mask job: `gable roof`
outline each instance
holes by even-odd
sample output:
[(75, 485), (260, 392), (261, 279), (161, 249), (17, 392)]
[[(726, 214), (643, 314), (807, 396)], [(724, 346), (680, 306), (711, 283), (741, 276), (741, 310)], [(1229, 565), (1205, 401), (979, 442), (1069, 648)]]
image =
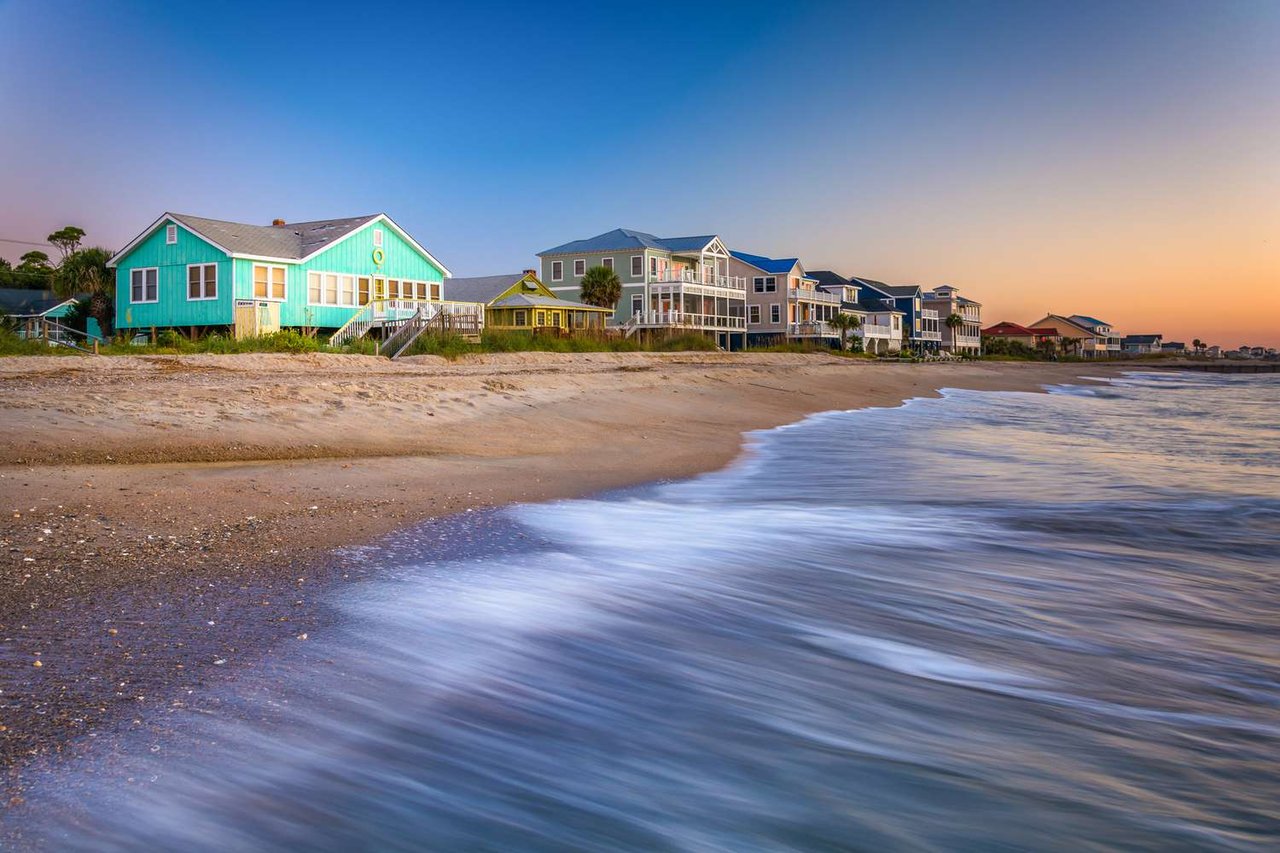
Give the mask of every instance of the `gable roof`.
[(231, 256), (270, 260), (303, 261), (334, 245), (374, 221), (382, 221), (448, 276), (449, 272), (439, 261), (384, 213), (353, 217), (292, 223), (281, 226), (248, 224), (166, 212), (109, 260), (108, 266), (113, 267), (163, 223), (171, 220)]
[(981, 330), (981, 335), (992, 336), (1033, 336), (1036, 334), (1029, 328), (1016, 323), (1006, 321), (1002, 321)]
[(1123, 342), (1128, 343), (1152, 344), (1163, 339), (1161, 334), (1133, 334), (1124, 336)]
[(851, 283), (866, 287), (894, 298), (913, 298), (921, 293), (920, 285), (890, 285), (880, 281), (855, 276), (850, 278)]
[(1111, 324), (1089, 316), (1076, 314), (1077, 315), (1071, 315), (1068, 319), (1075, 323), (1092, 329), (1101, 326), (1111, 326)]
[(856, 284), (834, 272), (829, 270), (808, 270), (806, 275), (814, 280), (822, 287), (835, 287), (856, 286)]
[(749, 265), (768, 273), (779, 274), (789, 273), (798, 262), (798, 258), (775, 259), (743, 252), (736, 250), (731, 250), (730, 254), (735, 258)]
[(1037, 326), (1047, 322), (1059, 322), (1073, 328), (1081, 331), (1088, 335), (1095, 335), (1094, 330), (1073, 319), (1059, 315), (1048, 314), (1037, 322)]
[(559, 254), (583, 254), (604, 251), (622, 250), (651, 249), (669, 252), (685, 252), (700, 251), (717, 238), (713, 235), (661, 238), (648, 233), (619, 228), (593, 237), (574, 241), (537, 253), (538, 257)]
[(614, 309), (588, 305), (577, 301), (537, 294), (522, 294), (512, 295), (493, 303), (493, 307), (508, 307), (525, 306), (595, 311), (610, 314), (614, 313)]
[(0, 288), (0, 314), (18, 316), (34, 316), (43, 314), (74, 300), (58, 296), (53, 291), (15, 288)]

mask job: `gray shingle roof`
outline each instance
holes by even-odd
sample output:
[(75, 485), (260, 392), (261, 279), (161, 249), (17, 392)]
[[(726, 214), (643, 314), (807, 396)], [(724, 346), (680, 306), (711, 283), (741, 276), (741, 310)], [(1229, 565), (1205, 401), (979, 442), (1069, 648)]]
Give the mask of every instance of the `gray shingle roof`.
[(501, 275), (459, 278), (452, 278), (445, 281), (443, 297), (452, 301), (488, 303), (499, 296), (516, 282), (524, 278), (525, 274), (521, 272)]
[(807, 270), (807, 276), (816, 280), (820, 286), (827, 287), (843, 287), (852, 284), (849, 280), (833, 271), (827, 270)]
[(245, 224), (170, 213), (172, 218), (233, 253), (288, 259), (302, 259), (375, 219), (379, 214), (347, 218), (294, 223), (282, 226)]
[(595, 307), (586, 305), (580, 302), (536, 294), (517, 294), (508, 297), (498, 302), (493, 303), (494, 307), (503, 307), (526, 306), (568, 309), (586, 309), (606, 312), (612, 314), (613, 309)]
[(569, 242), (538, 253), (538, 257), (560, 254), (583, 254), (605, 251), (647, 249), (652, 249), (670, 252), (686, 252), (699, 250), (715, 239), (714, 235), (702, 236), (660, 238), (648, 233), (619, 228), (593, 237)]

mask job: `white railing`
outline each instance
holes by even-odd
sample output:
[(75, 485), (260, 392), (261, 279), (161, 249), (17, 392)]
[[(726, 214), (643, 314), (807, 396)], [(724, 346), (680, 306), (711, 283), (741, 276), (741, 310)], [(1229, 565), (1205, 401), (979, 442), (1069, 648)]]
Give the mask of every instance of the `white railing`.
[(839, 304), (843, 301), (841, 296), (824, 291), (813, 289), (799, 288), (792, 286), (788, 286), (787, 291), (788, 298), (830, 304)]
[(813, 322), (792, 323), (788, 325), (787, 335), (798, 337), (839, 337), (839, 332), (827, 323), (823, 321), (811, 321)]
[(374, 328), (407, 320), (415, 315), (421, 306), (424, 310), (424, 318), (430, 319), (443, 314), (452, 316), (475, 317), (479, 328), (483, 329), (484, 305), (480, 303), (457, 302), (425, 299), (382, 299), (372, 301), (358, 308), (349, 320), (330, 337), (329, 346), (338, 346), (361, 337)]
[(921, 309), (921, 318), (924, 320), (937, 320), (941, 318), (938, 311), (934, 309)]
[(678, 311), (642, 311), (633, 316), (637, 326), (667, 326), (696, 328), (745, 329), (745, 317), (735, 316), (711, 315)]
[(856, 330), (859, 335), (865, 338), (880, 338), (889, 339), (893, 337), (893, 332), (891, 324), (879, 324), (865, 323)]
[(708, 271), (684, 269), (668, 269), (649, 273), (646, 280), (650, 283), (658, 284), (667, 283), (690, 283), (736, 290), (746, 290), (746, 279), (742, 277), (717, 275)]
[(975, 347), (980, 346), (981, 340), (981, 336), (971, 335), (959, 334), (955, 336), (955, 344), (962, 346), (971, 346)]
[(929, 341), (942, 341), (942, 334), (940, 330), (932, 330), (922, 329), (921, 332), (916, 335), (917, 339)]

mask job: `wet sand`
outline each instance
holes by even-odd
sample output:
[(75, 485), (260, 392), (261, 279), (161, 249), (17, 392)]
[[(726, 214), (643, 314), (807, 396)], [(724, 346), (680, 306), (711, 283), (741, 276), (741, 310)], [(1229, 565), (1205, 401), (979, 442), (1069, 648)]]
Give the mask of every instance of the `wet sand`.
[(365, 564), (341, 556), (400, 527), (474, 508), (582, 495), (655, 480), (684, 477), (723, 466), (740, 452), (742, 432), (784, 424), (822, 410), (891, 405), (944, 387), (1036, 391), (1043, 385), (1114, 373), (1124, 366), (996, 363), (915, 365), (868, 363), (824, 355), (682, 354), (517, 354), (474, 357), (451, 363), (425, 356), (396, 363), (365, 356), (303, 355), (0, 359), (0, 554), (4, 554), (0, 622), (0, 761), (9, 773), (9, 797), (20, 800), (23, 769), (91, 749), (104, 727), (152, 725), (158, 716), (183, 712), (191, 695), (262, 661), (282, 642), (303, 642), (325, 628), (317, 593), (361, 579)]

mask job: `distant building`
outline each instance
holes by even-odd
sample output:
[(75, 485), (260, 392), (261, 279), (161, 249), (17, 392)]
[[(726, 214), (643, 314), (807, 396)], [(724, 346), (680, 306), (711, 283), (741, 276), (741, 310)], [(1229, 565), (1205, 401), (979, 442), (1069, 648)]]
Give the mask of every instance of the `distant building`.
[(545, 286), (533, 270), (502, 275), (448, 279), (449, 294), (456, 300), (483, 304), (485, 308), (485, 328), (502, 331), (552, 332), (560, 334), (603, 329), (608, 318), (614, 315), (614, 309), (592, 306), (560, 297)]
[(1156, 334), (1142, 334), (1140, 335), (1126, 335), (1121, 342), (1122, 352), (1135, 355), (1142, 355), (1162, 352), (1162, 335)]
[(981, 330), (981, 336), (985, 339), (1002, 339), (1020, 344), (1033, 349), (1041, 347), (1044, 341), (1050, 341), (1056, 351), (1061, 338), (1056, 329), (1049, 327), (1039, 327), (1031, 328), (1007, 321), (1002, 321), (994, 325)]
[(1088, 358), (1104, 357), (1119, 352), (1120, 345), (1119, 338), (1115, 337), (1109, 325), (1095, 319), (1076, 315), (1069, 317), (1052, 314), (1048, 314), (1035, 322), (1026, 324), (1029, 328), (1053, 328), (1059, 336), (1063, 353), (1070, 355), (1078, 355)]
[[(55, 341), (78, 337), (78, 335), (65, 333), (59, 329), (75, 309), (78, 299), (61, 297), (49, 290), (0, 288), (0, 318), (6, 318), (19, 336), (31, 338), (48, 336)], [(86, 331), (91, 338), (101, 338), (101, 330), (96, 319), (86, 317)], [(45, 320), (52, 321), (46, 325)]]
[(1185, 354), (1187, 350), (1186, 342), (1177, 341), (1163, 342), (1160, 351), (1166, 353)]
[(891, 285), (872, 279), (854, 276), (849, 280), (861, 288), (861, 300), (864, 305), (878, 303), (881, 308), (889, 307), (901, 312), (903, 325), (906, 332), (906, 343), (915, 350), (922, 352), (936, 351), (940, 349), (942, 340), (941, 323), (937, 309), (929, 309), (924, 306), (922, 289), (917, 285)]
[(853, 334), (861, 339), (864, 352), (876, 354), (893, 354), (901, 351), (903, 320), (902, 312), (879, 301), (863, 300), (862, 288), (856, 283), (857, 279), (850, 279), (828, 270), (809, 271), (809, 276), (817, 280), (818, 288), (841, 296), (841, 313), (858, 317), (860, 325)]
[[(981, 352), (981, 303), (959, 295), (958, 289), (950, 285), (942, 285), (922, 294), (923, 310), (932, 312), (940, 330), (942, 349), (953, 353), (976, 355)], [(961, 318), (960, 325), (953, 329), (947, 324), (947, 319), (954, 315)]]

